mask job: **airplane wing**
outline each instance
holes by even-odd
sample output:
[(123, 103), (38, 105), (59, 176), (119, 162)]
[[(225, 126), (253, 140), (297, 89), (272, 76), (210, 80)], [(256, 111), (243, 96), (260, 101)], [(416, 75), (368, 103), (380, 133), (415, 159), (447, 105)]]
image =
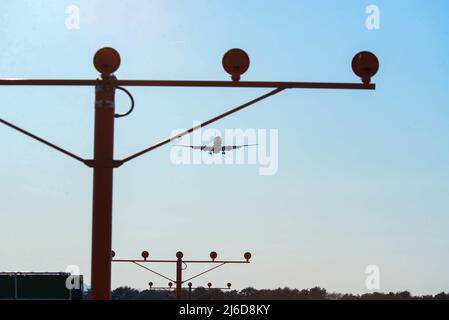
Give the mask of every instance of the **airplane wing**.
[(242, 145), (228, 146), (224, 146), (222, 147), (222, 151), (228, 151), (241, 148), (243, 147), (254, 146), (259, 145), (257, 144), (245, 144), (247, 145)]
[(174, 146), (181, 147), (186, 147), (191, 148), (195, 150), (207, 151), (208, 152), (213, 151), (213, 147), (211, 146), (199, 146), (183, 145), (176, 145)]

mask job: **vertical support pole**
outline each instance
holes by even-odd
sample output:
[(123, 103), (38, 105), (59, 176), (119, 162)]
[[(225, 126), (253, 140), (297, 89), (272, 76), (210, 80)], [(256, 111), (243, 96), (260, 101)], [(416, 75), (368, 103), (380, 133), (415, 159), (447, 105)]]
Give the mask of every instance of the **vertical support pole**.
[(176, 296), (177, 300), (182, 300), (182, 261), (183, 253), (180, 251), (179, 250), (176, 254), (177, 259), (176, 266)]
[(17, 273), (15, 273), (14, 276), (14, 299), (18, 299), (18, 288)]
[(92, 264), (91, 269), (92, 299), (97, 300), (110, 300), (111, 278), (112, 207), (113, 189), (113, 161), (114, 139), (115, 88), (114, 83), (115, 77), (107, 75), (102, 75), (102, 79), (96, 87), (95, 104), (94, 158), (93, 161), (93, 209), (92, 232)]
[(189, 282), (188, 287), (188, 300), (192, 300), (192, 283)]

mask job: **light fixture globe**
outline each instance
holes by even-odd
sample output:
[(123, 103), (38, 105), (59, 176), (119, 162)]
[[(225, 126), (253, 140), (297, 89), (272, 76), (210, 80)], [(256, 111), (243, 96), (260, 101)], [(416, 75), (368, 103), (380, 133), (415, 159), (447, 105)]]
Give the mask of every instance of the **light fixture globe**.
[(252, 256), (250, 252), (245, 252), (244, 257), (245, 258), (248, 263), (249, 261), (250, 260)]
[(183, 258), (183, 253), (180, 251), (179, 250), (176, 254), (176, 258), (181, 259)]
[(372, 53), (367, 51), (358, 52), (354, 57), (352, 61), (352, 68), (355, 74), (362, 79), (363, 83), (368, 84), (371, 82), (371, 78), (378, 72), (379, 66), (379, 61), (377, 57)]
[(146, 259), (150, 256), (149, 255), (148, 251), (142, 251), (141, 256), (145, 259), (143, 260), (148, 260)]
[(208, 288), (211, 288), (212, 287), (212, 283), (210, 282), (207, 284)]
[(148, 284), (151, 289), (153, 286), (153, 282), (149, 282)]
[(250, 60), (248, 54), (241, 49), (235, 48), (226, 52), (223, 57), (222, 62), (223, 67), (228, 74), (230, 74), (233, 81), (239, 81), (241, 75), (245, 73), (248, 69), (250, 64)]
[(212, 261), (216, 261), (215, 260), (217, 257), (217, 253), (214, 251), (213, 250), (210, 254), (210, 259), (211, 257)]
[(114, 49), (109, 47), (105, 47), (98, 50), (95, 54), (93, 61), (95, 67), (101, 74), (108, 75), (113, 73), (119, 68), (121, 60), (119, 53)]

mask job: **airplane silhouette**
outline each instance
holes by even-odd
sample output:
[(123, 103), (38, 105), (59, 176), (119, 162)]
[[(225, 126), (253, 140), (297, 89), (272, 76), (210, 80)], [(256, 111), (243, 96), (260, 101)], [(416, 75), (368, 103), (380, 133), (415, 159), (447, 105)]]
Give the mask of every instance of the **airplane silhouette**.
[(213, 139), (213, 145), (211, 146), (204, 145), (204, 146), (181, 145), (176, 145), (179, 147), (187, 147), (191, 148), (195, 150), (199, 150), (209, 152), (210, 155), (220, 153), (220, 151), (223, 155), (228, 151), (238, 149), (244, 147), (252, 146), (256, 146), (257, 144), (234, 145), (230, 146), (226, 146), (222, 145), (222, 140), (220, 136), (218, 136)]

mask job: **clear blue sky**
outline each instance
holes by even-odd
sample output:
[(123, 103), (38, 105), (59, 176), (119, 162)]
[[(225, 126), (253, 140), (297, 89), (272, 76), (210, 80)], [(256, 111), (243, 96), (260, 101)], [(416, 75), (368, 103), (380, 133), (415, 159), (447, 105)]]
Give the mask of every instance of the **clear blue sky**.
[[(364, 267), (378, 264), (381, 272), (381, 291), (408, 290), (416, 294), (449, 291), (449, 88), (449, 3), (445, 1), (197, 1), (33, 1), (2, 0), (0, 6), (0, 78), (97, 78), (91, 59), (97, 49), (110, 45), (119, 51), (123, 60), (116, 77), (139, 79), (229, 79), (221, 67), (221, 55), (230, 48), (241, 47), (249, 53), (252, 64), (244, 80), (327, 81), (358, 82), (349, 65), (354, 54), (364, 49), (377, 53), (382, 66), (375, 80), (379, 88), (375, 92), (290, 90), (220, 122), (214, 128), (279, 129), (279, 172), (273, 176), (259, 176), (257, 166), (174, 166), (170, 161), (170, 147), (164, 147), (117, 170), (115, 175), (113, 247), (121, 258), (138, 257), (144, 248), (155, 258), (174, 258), (175, 251), (182, 250), (188, 258), (207, 258), (212, 249), (225, 259), (240, 258), (247, 249), (254, 254), (253, 264), (246, 266), (228, 266), (197, 281), (196, 285), (232, 283), (239, 289), (249, 286), (259, 288), (323, 286), (330, 291), (366, 293)], [(0, 271), (64, 271), (67, 265), (78, 265), (90, 283), (90, 259), (92, 172), (88, 168), (1, 125), (0, 130)], [(116, 158), (122, 158), (167, 136), (173, 129), (186, 127), (248, 100), (266, 91), (246, 89), (220, 89), (131, 88), (137, 103), (133, 115), (117, 121)], [(94, 88), (0, 87), (0, 116), (89, 159), (92, 154)], [(113, 288), (124, 284), (143, 289), (150, 280), (161, 286), (166, 282), (130, 264), (113, 267)], [(372, 3), (380, 7), (381, 30), (365, 29), (365, 8)], [(68, 30), (65, 25), (66, 7), (72, 3), (80, 8), (80, 30)], [(118, 92), (117, 107), (126, 110), (127, 98)], [(158, 271), (173, 274), (173, 268), (157, 267)]]

